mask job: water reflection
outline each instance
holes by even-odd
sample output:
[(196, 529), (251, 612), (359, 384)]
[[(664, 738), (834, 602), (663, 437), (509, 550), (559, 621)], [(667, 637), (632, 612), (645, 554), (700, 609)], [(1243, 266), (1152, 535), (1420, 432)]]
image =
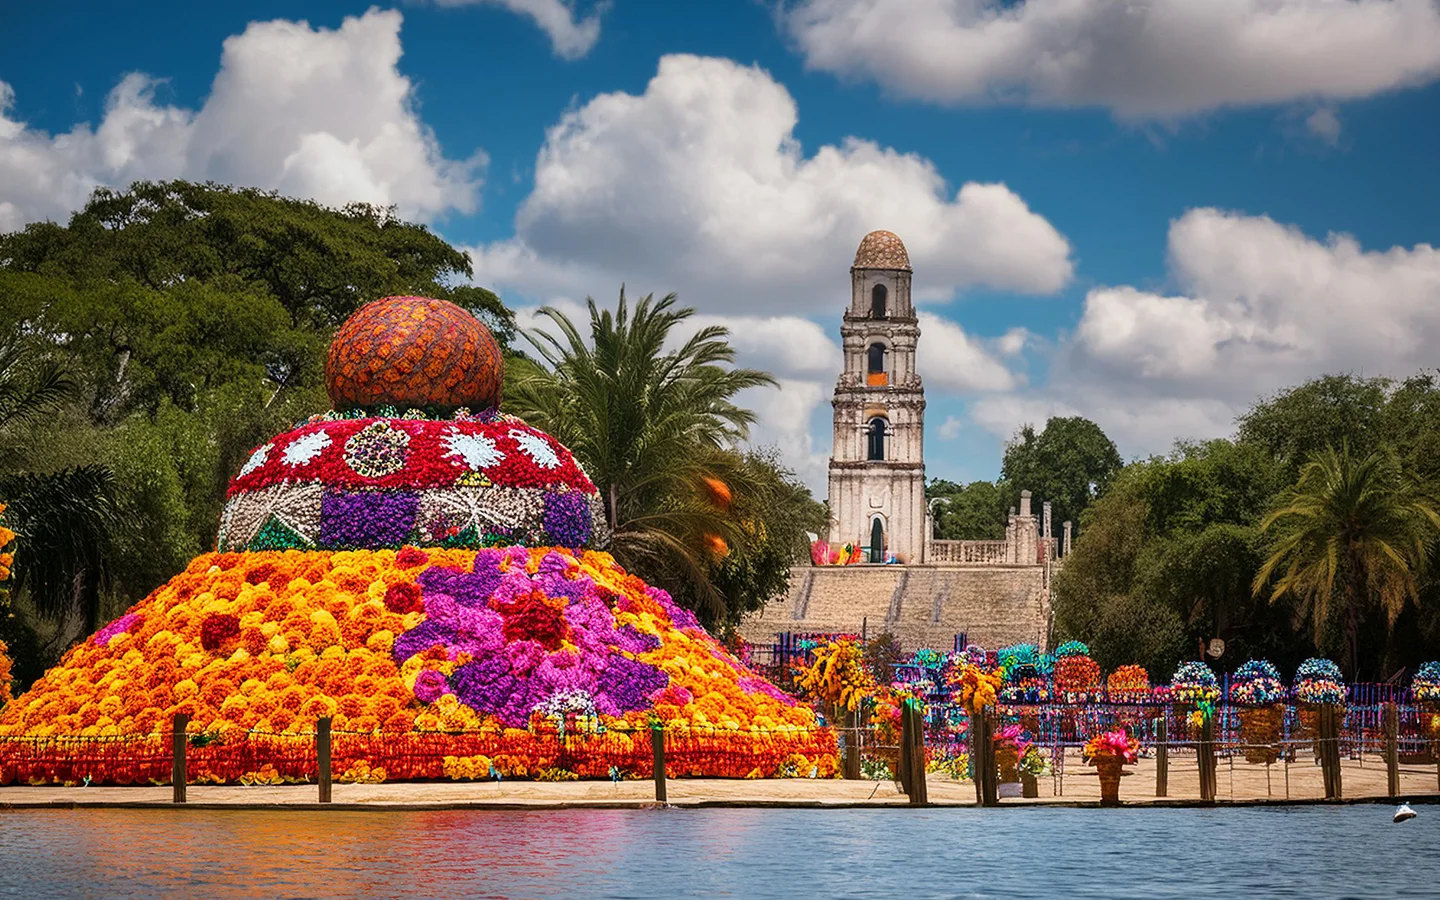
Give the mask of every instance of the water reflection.
[(794, 898), (798, 896), (1014, 897), (1191, 897), (1202, 894), (1288, 897), (1421, 896), (1440, 874), (1440, 807), (1421, 807), (1418, 820), (1392, 826), (1388, 806), (1218, 810), (719, 810), (468, 811), (414, 812), (360, 811), (62, 810), (0, 812), (0, 895), (32, 897), (296, 898), (309, 897), (640, 897), (719, 896)]

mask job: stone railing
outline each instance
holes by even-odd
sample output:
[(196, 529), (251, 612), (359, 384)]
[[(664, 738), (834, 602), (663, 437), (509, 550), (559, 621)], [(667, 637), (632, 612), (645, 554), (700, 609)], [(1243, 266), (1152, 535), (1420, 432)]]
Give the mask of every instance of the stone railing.
[(1008, 545), (1007, 541), (970, 541), (936, 540), (929, 543), (926, 560), (928, 564), (955, 565), (1001, 565), (1010, 562)]

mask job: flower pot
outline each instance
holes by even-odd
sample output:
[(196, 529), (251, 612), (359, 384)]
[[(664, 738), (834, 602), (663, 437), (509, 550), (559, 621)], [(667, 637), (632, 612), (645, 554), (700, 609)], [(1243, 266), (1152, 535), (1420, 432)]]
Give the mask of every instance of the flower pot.
[(1124, 761), (1121, 757), (1114, 755), (1097, 756), (1093, 761), (1100, 780), (1102, 806), (1119, 806), (1119, 785), (1123, 772)]
[(1275, 744), (1279, 741), (1284, 715), (1284, 707), (1277, 704), (1269, 706), (1244, 708), (1239, 711), (1241, 739), (1248, 745), (1245, 749), (1245, 759), (1249, 762), (1269, 765), (1277, 760), (1279, 753)]
[(1021, 773), (1022, 798), (1038, 798), (1038, 782), (1036, 776), (1028, 773)]

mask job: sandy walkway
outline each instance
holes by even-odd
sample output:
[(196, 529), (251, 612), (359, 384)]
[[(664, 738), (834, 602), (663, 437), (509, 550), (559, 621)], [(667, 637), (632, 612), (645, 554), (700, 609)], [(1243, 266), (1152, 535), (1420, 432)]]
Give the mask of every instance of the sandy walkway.
[[(655, 801), (651, 781), (546, 783), (507, 781), (474, 783), (335, 784), (332, 797), (337, 807), (472, 807), (641, 806)], [(681, 806), (722, 805), (871, 806), (906, 804), (906, 799), (892, 782), (794, 779), (768, 780), (675, 779), (668, 782), (669, 802)], [(1320, 768), (1308, 759), (1268, 767), (1221, 759), (1217, 777), (1220, 802), (1319, 800), (1323, 795)], [(42, 805), (170, 805), (170, 787), (47, 787), (13, 786), (0, 788), (0, 808)], [(261, 786), (191, 786), (187, 789), (190, 806), (306, 806), (316, 803), (316, 787), (309, 785)], [(1063, 774), (1040, 779), (1038, 800), (1005, 799), (1004, 804), (1095, 802), (1099, 796), (1098, 780), (1077, 754), (1067, 756)], [(1387, 790), (1384, 763), (1377, 755), (1341, 763), (1345, 799), (1384, 798)], [(1167, 801), (1198, 801), (1198, 773), (1193, 755), (1170, 758)], [(1440, 779), (1434, 765), (1401, 765), (1400, 796), (1440, 798)], [(1155, 761), (1147, 758), (1121, 784), (1121, 800), (1134, 803), (1155, 802)], [(927, 781), (931, 804), (973, 805), (974, 786), (934, 774)]]

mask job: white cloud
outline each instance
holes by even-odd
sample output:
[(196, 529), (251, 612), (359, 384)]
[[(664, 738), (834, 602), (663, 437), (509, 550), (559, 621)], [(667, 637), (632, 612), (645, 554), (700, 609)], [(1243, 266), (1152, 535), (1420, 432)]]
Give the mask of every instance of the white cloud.
[(939, 427), (938, 431), (941, 437), (948, 440), (952, 440), (958, 438), (964, 428), (964, 423), (954, 415), (946, 417)]
[(1426, 244), (1380, 251), (1363, 249), (1353, 237), (1333, 234), (1321, 241), (1270, 219), (1210, 209), (1194, 209), (1172, 223), (1169, 236), (1170, 265), (1177, 292), (1161, 294), (1126, 286), (1090, 290), (1076, 331), (1055, 361), (1046, 389), (977, 401), (973, 414), (978, 422), (1005, 437), (1022, 421), (1042, 421), (1050, 414), (1082, 414), (1097, 420), (1127, 453), (1164, 451), (1176, 438), (1208, 438), (1231, 433), (1235, 418), (1258, 398), (1323, 374), (1348, 371), (1404, 376), (1434, 365), (1434, 348), (1440, 340), (1440, 250)]
[(571, 295), (610, 290), (622, 281), (678, 291), (683, 302), (725, 315), (839, 313), (849, 298), (848, 263), (862, 235), (879, 227), (894, 231), (904, 239), (927, 296), (947, 297), (957, 288), (981, 284), (1027, 292), (1050, 293), (1068, 283), (1072, 270), (1068, 241), (1004, 185), (968, 183), (953, 193), (930, 161), (854, 137), (804, 155), (794, 135), (799, 113), (791, 95), (765, 71), (721, 59), (667, 55), (643, 94), (607, 93), (566, 114), (550, 131), (535, 164), (535, 187), (518, 212), (515, 238), (472, 250), (478, 281), (530, 296)]
[(830, 396), (822, 383), (814, 381), (781, 378), (779, 389), (761, 388), (744, 391), (737, 398), (738, 404), (755, 411), (759, 421), (751, 428), (750, 443), (757, 446), (776, 446), (785, 461), (817, 497), (826, 497), (828, 486), (828, 462), (831, 448), (828, 443), (817, 448), (811, 427), (812, 416)]
[(0, 82), (0, 197), (0, 230), (12, 230), (39, 218), (61, 219), (83, 203), (96, 185), (123, 187), (135, 179), (190, 178), (269, 188), (335, 205), (358, 201), (397, 206), (401, 216), (430, 219), (451, 210), (467, 213), (476, 209), (483, 153), (462, 162), (445, 158), (434, 136), (416, 114), (412, 82), (399, 72), (401, 15), (397, 12), (372, 10), (331, 30), (283, 20), (250, 24), (243, 33), (225, 40), (219, 69), (202, 109), (192, 110), (156, 103), (156, 79), (131, 73), (111, 92), (99, 127), (81, 124), (52, 137), (13, 118), (14, 90)]
[(1337, 99), (1362, 97), (1440, 78), (1440, 10), (1432, 0), (988, 0), (802, 0), (783, 14), (784, 26), (811, 67), (842, 75), (868, 78), (897, 93), (943, 103), (1016, 102), (1055, 107), (1102, 106), (1124, 117), (1170, 117), (1226, 106), (1273, 103), (1318, 97)]
[(1319, 107), (1304, 120), (1308, 133), (1333, 147), (1338, 143), (1342, 130), (1342, 125), (1335, 110), (1329, 107)]
[(917, 368), (928, 388), (952, 392), (1007, 391), (1016, 387), (1018, 381), (1015, 375), (977, 340), (969, 335), (958, 324), (922, 311), (919, 315), (921, 335), (917, 348)]
[(455, 6), (484, 4), (501, 6), (511, 11), (531, 18), (549, 37), (556, 55), (571, 60), (585, 56), (600, 38), (601, 15), (609, 3), (597, 4), (590, 14), (577, 20), (574, 3), (563, 0), (435, 0), (441, 6)]

